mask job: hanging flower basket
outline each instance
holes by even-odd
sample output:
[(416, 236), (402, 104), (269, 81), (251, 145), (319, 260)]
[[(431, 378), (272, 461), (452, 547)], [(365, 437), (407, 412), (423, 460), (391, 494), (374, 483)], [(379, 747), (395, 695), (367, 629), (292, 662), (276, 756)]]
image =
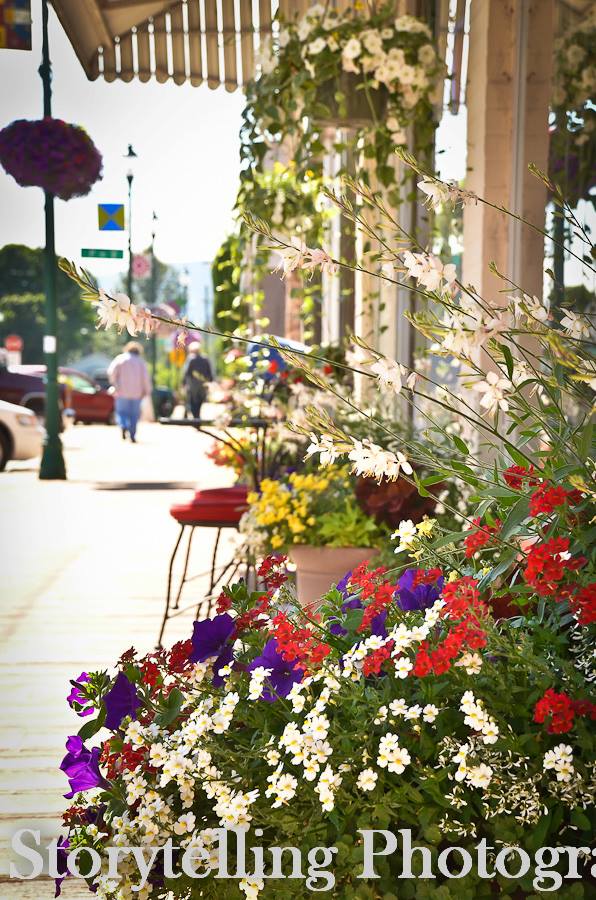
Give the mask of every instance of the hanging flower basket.
[(89, 136), (82, 128), (53, 118), (47, 117), (38, 121), (17, 120), (0, 131), (0, 162), (6, 171), (22, 186), (38, 186), (64, 200), (86, 195), (101, 177), (102, 157)]
[[(343, 71), (336, 79), (332, 79), (319, 85), (316, 92), (317, 107), (316, 120), (319, 125), (323, 126), (360, 128), (369, 126), (375, 123), (383, 123), (386, 117), (390, 91), (383, 85), (367, 90), (361, 75)], [(319, 114), (319, 106), (327, 109), (328, 113)]]

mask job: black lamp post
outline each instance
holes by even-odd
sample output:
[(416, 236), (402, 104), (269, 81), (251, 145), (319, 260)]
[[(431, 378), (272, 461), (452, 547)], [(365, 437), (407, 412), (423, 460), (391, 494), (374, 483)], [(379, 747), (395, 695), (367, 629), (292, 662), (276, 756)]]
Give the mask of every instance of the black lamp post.
[(131, 144), (129, 144), (125, 158), (129, 160), (129, 168), (126, 175), (128, 186), (128, 255), (127, 293), (132, 301), (133, 266), (132, 243), (132, 188), (134, 177), (132, 165), (137, 156)]
[[(45, 424), (46, 432), (39, 476), (42, 480), (65, 480), (66, 473), (60, 436), (60, 411), (58, 386), (57, 341), (56, 270), (54, 214), (54, 194), (45, 190), (45, 234), (46, 240), (44, 254), (45, 323), (43, 346), (46, 368)], [(51, 65), (49, 53), (48, 28), (48, 9), (47, 0), (42, 0), (42, 61), (39, 70), (43, 86), (43, 107), (44, 117), (51, 117)]]

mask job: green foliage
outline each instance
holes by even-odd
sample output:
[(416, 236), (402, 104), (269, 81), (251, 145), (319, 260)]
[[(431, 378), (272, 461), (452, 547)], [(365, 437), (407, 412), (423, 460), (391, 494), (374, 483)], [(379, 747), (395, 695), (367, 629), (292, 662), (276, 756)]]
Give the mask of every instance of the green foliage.
[(219, 330), (231, 332), (247, 321), (247, 311), (241, 300), (240, 291), (240, 275), (242, 259), (241, 241), (238, 233), (231, 233), (224, 241), (217, 252), (214, 258), (211, 271), (214, 288), (214, 326)]
[[(43, 336), (45, 332), (44, 289), (44, 251), (20, 245), (5, 245), (0, 251), (0, 340), (10, 333), (19, 334), (24, 340), (23, 363), (39, 363), (43, 361)], [(82, 302), (79, 287), (62, 271), (56, 270), (56, 287), (58, 322), (57, 335), (61, 362), (92, 349), (95, 330), (95, 316), (91, 306)]]

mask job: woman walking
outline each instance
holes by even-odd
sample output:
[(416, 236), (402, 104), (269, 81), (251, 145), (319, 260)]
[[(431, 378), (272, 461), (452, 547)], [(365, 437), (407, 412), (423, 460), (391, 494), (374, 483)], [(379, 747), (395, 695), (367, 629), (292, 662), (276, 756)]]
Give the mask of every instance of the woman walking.
[(122, 431), (123, 440), (129, 435), (132, 442), (136, 443), (136, 431), (141, 409), (141, 402), (143, 397), (152, 395), (152, 384), (147, 367), (142, 357), (142, 346), (136, 342), (130, 342), (124, 347), (124, 352), (118, 355), (111, 363), (108, 370), (108, 377), (115, 390), (115, 407), (117, 419)]

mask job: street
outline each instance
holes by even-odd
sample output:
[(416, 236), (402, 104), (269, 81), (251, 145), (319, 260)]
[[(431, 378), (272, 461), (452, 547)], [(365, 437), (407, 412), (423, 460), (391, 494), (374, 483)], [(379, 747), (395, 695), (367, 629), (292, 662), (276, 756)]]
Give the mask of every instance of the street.
[[(43, 844), (60, 832), (59, 815), (66, 805), (67, 780), (58, 768), (67, 735), (75, 733), (82, 723), (66, 704), (70, 680), (84, 670), (112, 669), (122, 652), (133, 645), (142, 653), (154, 648), (164, 607), (168, 561), (180, 526), (167, 513), (172, 502), (186, 502), (197, 487), (214, 487), (232, 483), (229, 471), (216, 467), (204, 456), (212, 440), (190, 428), (141, 423), (136, 446), (122, 440), (118, 427), (74, 425), (63, 434), (68, 482), (39, 482), (36, 463), (12, 463), (0, 477), (3, 516), (1, 527), (0, 688), (4, 700), (0, 714), (0, 727), (4, 738), (0, 753), (0, 899), (43, 900), (54, 896), (54, 884), (46, 880), (21, 884), (6, 882), (11, 835), (21, 827), (40, 829)], [(190, 573), (205, 572), (210, 566), (213, 532), (206, 532), (193, 545)], [(192, 610), (168, 623), (165, 644), (190, 636), (193, 614)], [(203, 578), (187, 585), (183, 601), (196, 603), (207, 583)], [(88, 897), (87, 888), (74, 884), (63, 890), (66, 898)], [(229, 545), (222, 535), (222, 560)]]

